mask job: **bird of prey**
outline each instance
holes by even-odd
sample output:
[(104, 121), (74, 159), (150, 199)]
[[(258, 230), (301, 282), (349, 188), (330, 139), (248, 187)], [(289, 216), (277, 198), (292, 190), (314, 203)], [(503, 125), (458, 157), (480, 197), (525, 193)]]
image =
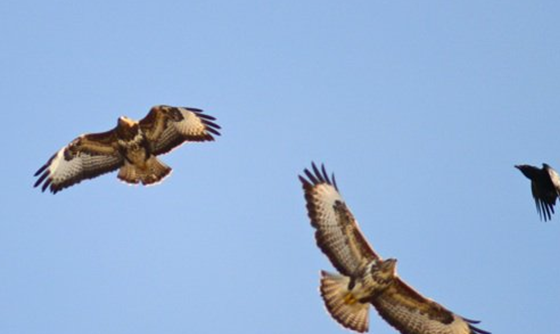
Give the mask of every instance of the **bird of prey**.
[(560, 178), (556, 171), (547, 164), (543, 163), (540, 169), (536, 167), (528, 165), (515, 165), (527, 178), (531, 180), (531, 185), (532, 195), (535, 201), (536, 207), (540, 217), (546, 221), (551, 219), (556, 201), (560, 194)]
[(316, 229), (315, 236), (317, 245), (341, 274), (321, 271), (320, 291), (326, 307), (331, 316), (344, 327), (360, 332), (367, 332), (369, 327), (369, 305), (371, 304), (384, 319), (402, 334), (490, 334), (474, 326), (478, 321), (467, 319), (456, 314), (434, 301), (423, 296), (402, 280), (396, 272), (396, 259), (382, 259), (372, 248), (361, 231), (354, 217), (339, 191), (333, 174), (330, 178), (323, 166), (320, 170), (313, 162), (311, 170), (304, 169), (305, 176), (299, 176), (304, 192), (311, 225)]
[(91, 179), (103, 174), (119, 169), (118, 178), (127, 183), (148, 185), (158, 183), (171, 172), (171, 168), (159, 160), (156, 156), (166, 153), (186, 142), (214, 141), (213, 135), (219, 136), (220, 126), (213, 122), (215, 118), (203, 113), (201, 109), (160, 105), (153, 107), (141, 121), (135, 121), (123, 116), (118, 119), (117, 125), (114, 129), (101, 133), (83, 134), (55, 153), (35, 174), (38, 178), (33, 187), (41, 186), (43, 193), (47, 188), (54, 193), (87, 179)]

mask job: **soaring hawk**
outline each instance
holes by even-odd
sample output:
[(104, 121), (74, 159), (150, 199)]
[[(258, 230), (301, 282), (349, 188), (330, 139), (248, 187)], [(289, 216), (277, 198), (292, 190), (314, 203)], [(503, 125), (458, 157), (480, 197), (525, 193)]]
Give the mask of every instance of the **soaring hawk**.
[(299, 176), (304, 190), (308, 213), (312, 225), (316, 230), (315, 237), (318, 246), (340, 273), (321, 272), (320, 291), (327, 309), (333, 318), (343, 326), (358, 332), (367, 332), (369, 327), (369, 305), (371, 304), (385, 320), (402, 334), (490, 334), (474, 326), (478, 321), (470, 320), (455, 314), (441, 305), (423, 296), (399, 278), (396, 272), (396, 259), (382, 259), (372, 248), (360, 230), (357, 222), (339, 192), (334, 176), (329, 177), (324, 166), (320, 170), (312, 163), (312, 170), (304, 169), (305, 176)]
[(119, 169), (118, 178), (127, 183), (148, 185), (158, 183), (171, 172), (171, 168), (159, 160), (156, 156), (166, 153), (186, 142), (214, 141), (213, 135), (219, 136), (220, 126), (213, 122), (215, 118), (203, 113), (201, 109), (183, 107), (161, 106), (154, 106), (142, 120), (135, 121), (125, 117), (120, 117), (115, 128), (107, 132), (86, 134), (80, 136), (54, 154), (35, 174), (38, 178), (33, 187), (42, 186), (42, 191), (48, 189), (54, 193), (85, 180)]
[(560, 194), (560, 178), (556, 171), (547, 164), (543, 163), (540, 169), (536, 167), (528, 165), (516, 165), (515, 167), (519, 169), (525, 176), (531, 180), (531, 185), (532, 195), (535, 201), (536, 207), (540, 217), (546, 221), (551, 219), (556, 201)]

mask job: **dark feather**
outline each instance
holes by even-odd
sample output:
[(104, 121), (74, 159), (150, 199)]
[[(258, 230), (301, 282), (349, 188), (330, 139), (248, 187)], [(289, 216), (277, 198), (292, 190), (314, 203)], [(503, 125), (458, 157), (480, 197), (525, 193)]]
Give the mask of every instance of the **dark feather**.
[(556, 171), (546, 164), (545, 163), (541, 169), (528, 165), (515, 165), (531, 182), (531, 191), (536, 204), (536, 208), (540, 218), (545, 221), (551, 220), (557, 200), (560, 194), (560, 180)]

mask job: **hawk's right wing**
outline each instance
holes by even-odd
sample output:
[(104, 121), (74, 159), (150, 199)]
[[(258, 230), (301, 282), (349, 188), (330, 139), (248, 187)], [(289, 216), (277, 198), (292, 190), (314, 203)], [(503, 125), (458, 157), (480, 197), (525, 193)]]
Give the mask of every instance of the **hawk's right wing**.
[(338, 191), (334, 177), (329, 178), (323, 165), (321, 171), (312, 163), (312, 171), (304, 169), (305, 176), (298, 176), (303, 186), (308, 212), (312, 225), (316, 230), (315, 234), (317, 245), (327, 256), (335, 268), (344, 275), (351, 276), (366, 264), (379, 257), (369, 244), (360, 230), (357, 222)]
[(124, 158), (118, 148), (115, 129), (109, 131), (101, 133), (85, 134), (77, 138), (54, 154), (35, 174), (38, 179), (33, 187), (41, 186), (43, 192), (48, 188), (54, 193), (78, 183), (86, 179), (90, 179), (115, 170), (124, 164)]

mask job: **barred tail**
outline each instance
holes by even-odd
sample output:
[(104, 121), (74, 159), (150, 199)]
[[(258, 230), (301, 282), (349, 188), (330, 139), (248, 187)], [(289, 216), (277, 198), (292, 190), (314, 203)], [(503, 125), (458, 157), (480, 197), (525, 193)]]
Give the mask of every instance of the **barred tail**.
[(320, 290), (327, 309), (333, 318), (343, 326), (350, 329), (360, 332), (367, 332), (369, 327), (369, 303), (360, 303), (348, 289), (350, 281), (348, 277), (329, 273), (325, 271), (321, 271), (321, 277)]
[(127, 183), (134, 184), (142, 183), (144, 185), (149, 185), (157, 183), (161, 181), (171, 172), (171, 168), (160, 161), (155, 156), (151, 156), (145, 163), (144, 166), (140, 167), (136, 165), (130, 164), (126, 160), (124, 166), (120, 170), (118, 174), (118, 178)]

